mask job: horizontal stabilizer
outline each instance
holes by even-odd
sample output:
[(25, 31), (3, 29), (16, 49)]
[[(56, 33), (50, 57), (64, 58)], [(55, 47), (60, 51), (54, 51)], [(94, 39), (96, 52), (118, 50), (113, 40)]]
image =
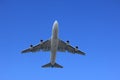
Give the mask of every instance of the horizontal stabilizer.
[(52, 67), (53, 69), (53, 67), (58, 68), (62, 68), (64, 67), (56, 63), (53, 65), (51, 63), (47, 63), (49, 64), (46, 64), (41, 67), (46, 68)]

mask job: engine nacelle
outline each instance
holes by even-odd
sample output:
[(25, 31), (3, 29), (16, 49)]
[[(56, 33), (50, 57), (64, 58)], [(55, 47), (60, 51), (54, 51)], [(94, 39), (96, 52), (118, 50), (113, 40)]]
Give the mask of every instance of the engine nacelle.
[(40, 43), (43, 43), (43, 40), (40, 40)]
[(75, 49), (76, 52), (78, 50), (78, 46), (76, 46)]
[(32, 46), (34, 45), (30, 45), (30, 48), (34, 47)]
[(69, 45), (69, 41), (67, 39), (66, 44)]

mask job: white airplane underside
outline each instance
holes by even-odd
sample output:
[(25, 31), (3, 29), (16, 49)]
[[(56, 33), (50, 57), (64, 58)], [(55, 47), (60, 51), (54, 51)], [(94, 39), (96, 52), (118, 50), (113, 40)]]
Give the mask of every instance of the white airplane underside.
[(50, 51), (51, 53), (50, 59), (50, 63), (46, 64), (41, 67), (45, 68), (48, 67), (63, 68), (61, 65), (57, 64), (55, 60), (56, 60), (56, 53), (57, 51), (62, 52), (66, 52), (66, 51), (74, 54), (77, 53), (78, 54), (85, 55), (85, 53), (79, 50), (78, 51), (78, 46), (75, 47), (75, 48), (70, 45), (69, 46), (69, 41), (64, 42), (64, 41), (58, 38), (58, 23), (56, 20), (53, 25), (52, 34), (51, 38), (50, 39), (45, 41), (41, 40), (39, 44), (35, 46), (31, 45), (30, 44), (30, 48), (23, 50), (22, 53), (34, 52), (41, 51)]

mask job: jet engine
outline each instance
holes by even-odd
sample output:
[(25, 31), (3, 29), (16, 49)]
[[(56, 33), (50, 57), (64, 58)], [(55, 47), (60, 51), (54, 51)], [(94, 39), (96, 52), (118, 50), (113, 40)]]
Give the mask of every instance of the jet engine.
[(34, 47), (32, 46), (34, 45), (30, 45), (30, 48)]
[(67, 39), (66, 44), (69, 45), (69, 41)]
[(40, 40), (40, 43), (43, 43), (43, 40)]
[(78, 46), (76, 46), (75, 49), (76, 52), (78, 50)]

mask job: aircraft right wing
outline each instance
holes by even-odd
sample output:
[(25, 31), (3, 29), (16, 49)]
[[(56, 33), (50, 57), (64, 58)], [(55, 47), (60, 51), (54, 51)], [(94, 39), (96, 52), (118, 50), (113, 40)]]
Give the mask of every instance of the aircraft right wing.
[(63, 52), (67, 51), (74, 54), (75, 53), (83, 55), (85, 55), (85, 53), (79, 50), (78, 51), (78, 47), (75, 48), (70, 45), (67, 43), (61, 40), (59, 40), (58, 49), (58, 51)]
[(51, 48), (50, 43), (51, 45), (51, 40), (47, 40), (43, 42), (42, 42), (39, 44), (35, 46), (30, 45), (32, 46), (31, 47), (22, 51), (21, 53), (34, 52), (36, 52), (40, 50), (45, 51), (50, 51)]

